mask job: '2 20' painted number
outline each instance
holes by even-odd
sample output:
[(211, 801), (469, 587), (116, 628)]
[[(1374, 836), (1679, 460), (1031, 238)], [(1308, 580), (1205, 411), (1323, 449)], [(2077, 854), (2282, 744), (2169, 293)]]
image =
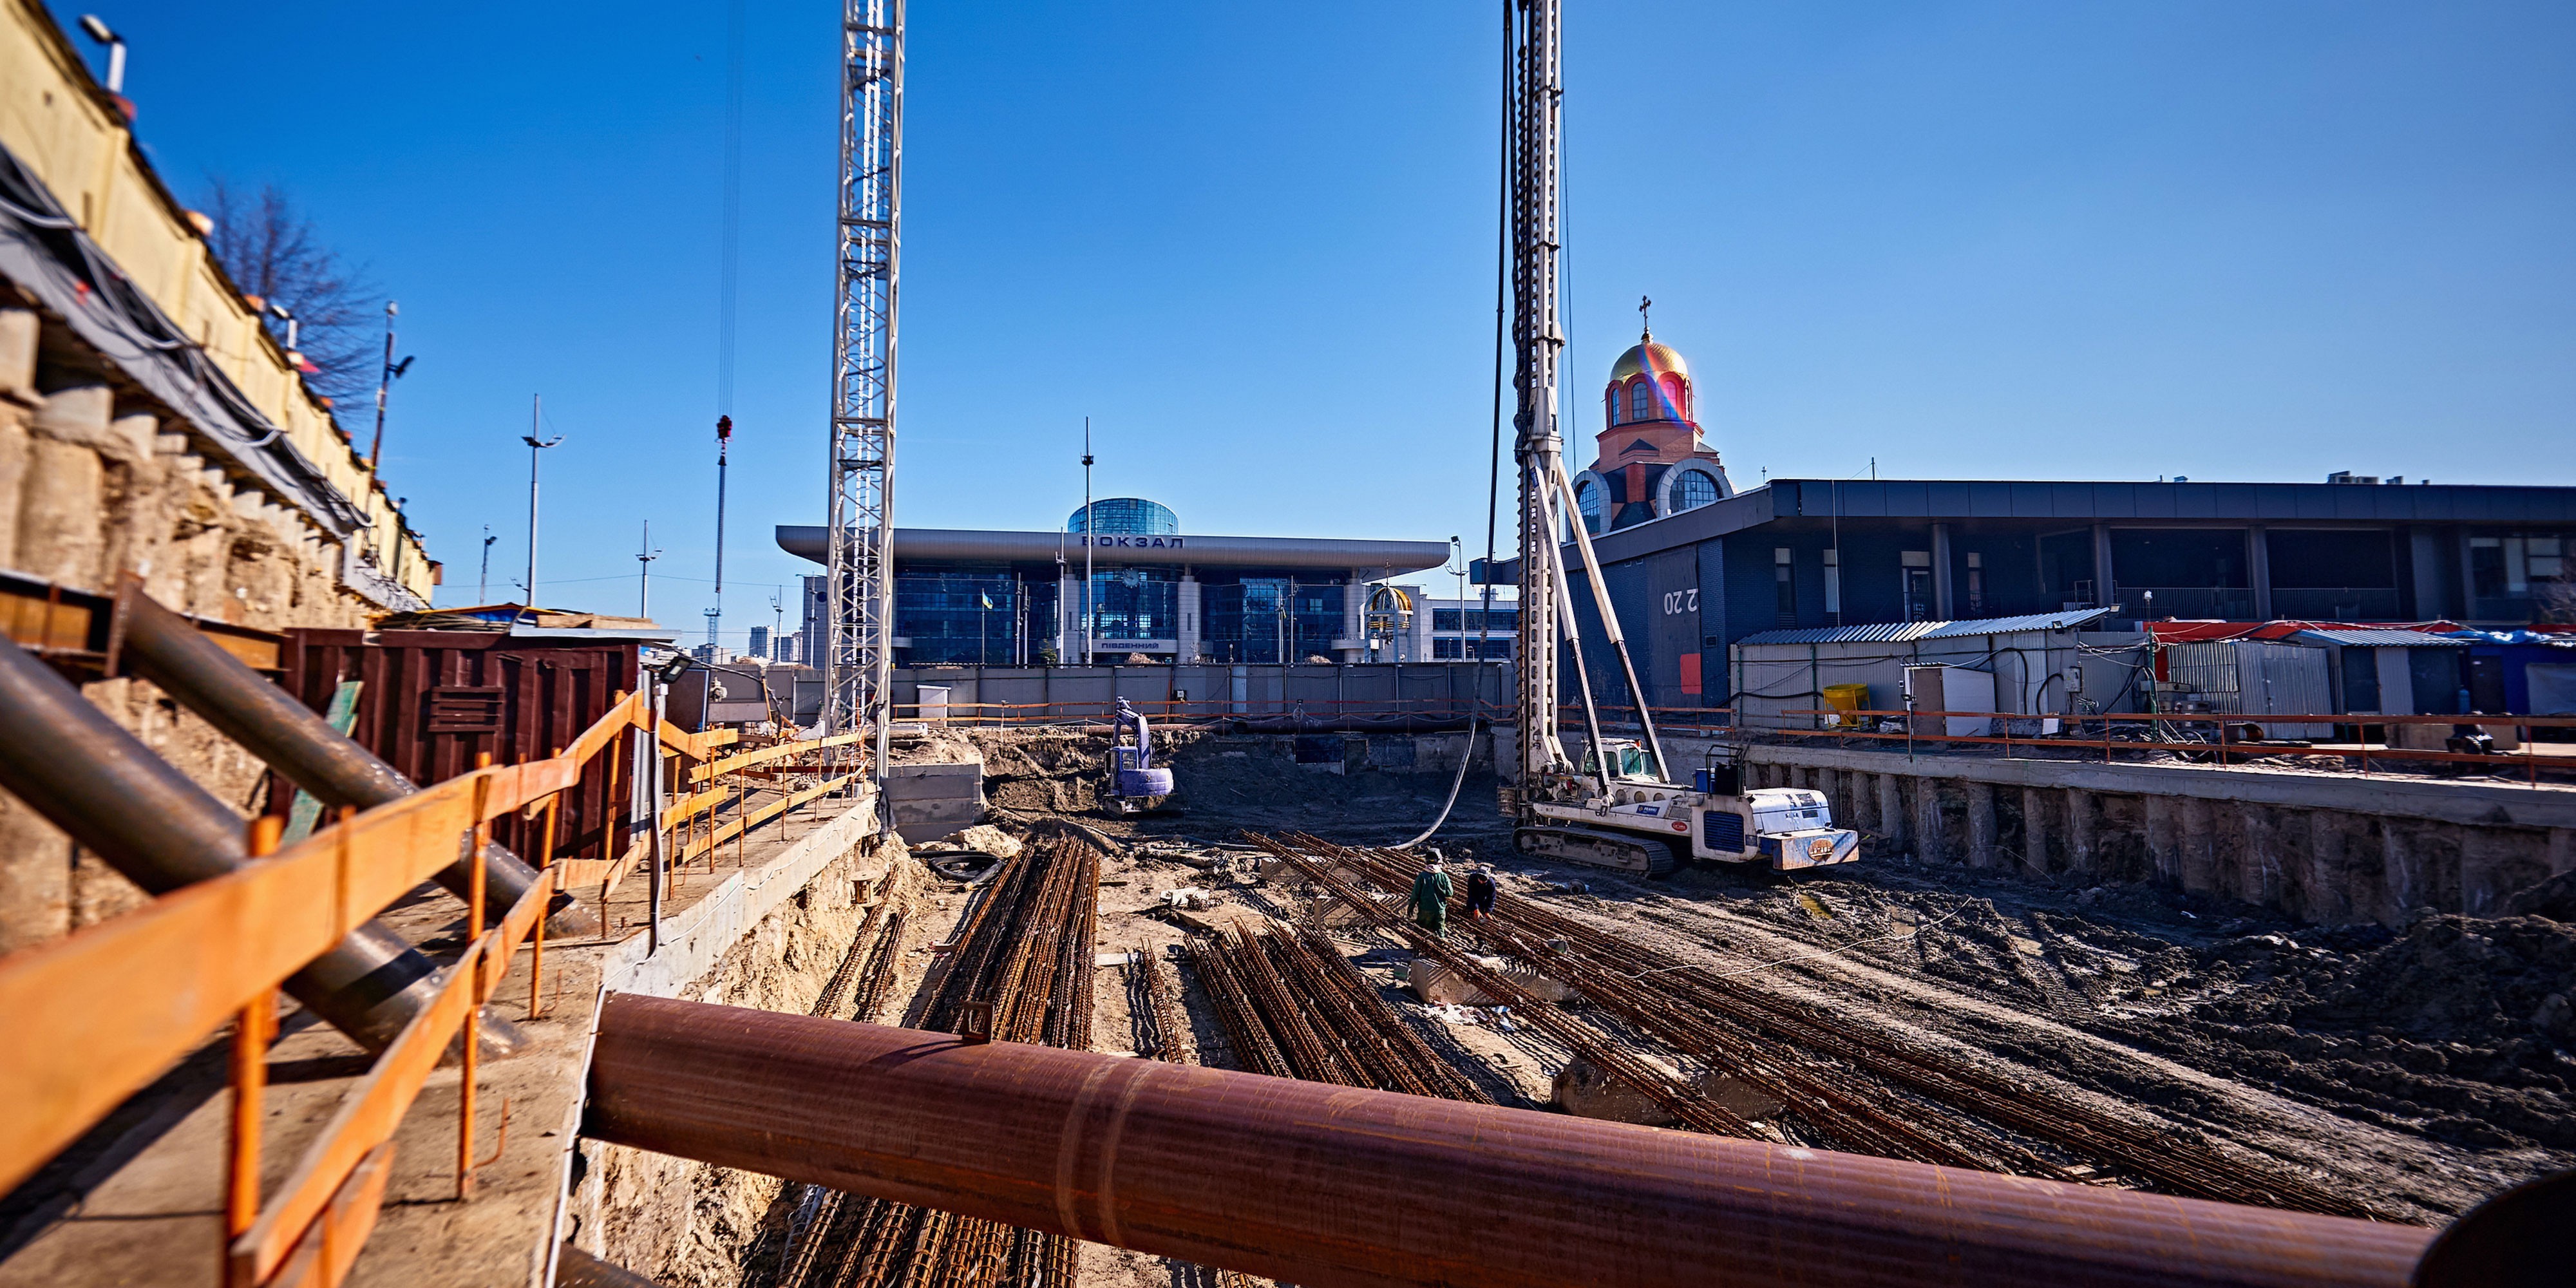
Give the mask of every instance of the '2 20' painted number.
[(1695, 589), (1691, 589), (1668, 592), (1662, 596), (1663, 614), (1668, 615), (1676, 615), (1685, 612), (1698, 612), (1699, 591)]

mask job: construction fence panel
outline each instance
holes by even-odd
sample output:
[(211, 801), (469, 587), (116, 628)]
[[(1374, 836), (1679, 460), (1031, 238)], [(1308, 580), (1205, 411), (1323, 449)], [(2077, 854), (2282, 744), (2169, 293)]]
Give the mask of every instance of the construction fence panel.
[(1428, 718), (1464, 719), (1480, 698), (1489, 714), (1509, 713), (1513, 702), (1514, 667), (1508, 663), (1441, 662), (1393, 664), (1174, 664), (1044, 667), (937, 667), (898, 669), (893, 674), (893, 699), (899, 719), (915, 718), (923, 685), (947, 690), (949, 722), (994, 724), (1105, 719), (1122, 697), (1150, 716), (1185, 721), (1238, 717), (1278, 717), (1303, 712), (1307, 717), (1419, 715)]

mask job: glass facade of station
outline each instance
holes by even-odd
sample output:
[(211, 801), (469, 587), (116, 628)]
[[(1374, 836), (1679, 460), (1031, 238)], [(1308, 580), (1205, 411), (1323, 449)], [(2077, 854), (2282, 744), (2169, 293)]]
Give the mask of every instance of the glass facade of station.
[(1161, 504), (1141, 498), (1106, 498), (1095, 500), (1086, 510), (1077, 508), (1069, 517), (1066, 528), (1069, 533), (1096, 532), (1103, 535), (1175, 535), (1180, 531), (1175, 513)]
[(896, 579), (894, 635), (903, 643), (896, 652), (901, 664), (1032, 665), (1054, 644), (1058, 584), (1052, 568), (1029, 570), (1005, 566), (973, 567), (953, 565), (919, 573), (899, 573)]
[(1169, 567), (1135, 566), (1110, 570), (1096, 570), (1092, 579), (1093, 640), (1097, 644), (1131, 641), (1176, 641), (1180, 635), (1179, 569)]
[[(1329, 562), (1317, 567), (1318, 544), (1299, 539), (1183, 535), (1173, 510), (1144, 498), (1110, 497), (1068, 515), (1065, 535), (1029, 532), (927, 531), (919, 545), (898, 544), (893, 626), (895, 665), (1012, 667), (1126, 662), (1131, 654), (1169, 662), (1300, 664), (1318, 656), (1338, 662), (1366, 660), (1356, 619), (1358, 600), (1376, 579), (1437, 564), (1443, 548), (1430, 542), (1348, 541), (1332, 543)], [(820, 622), (820, 578), (811, 578), (808, 619)], [(1405, 655), (1406, 660), (1427, 660), (1428, 644)], [(1359, 567), (1334, 567), (1345, 554)]]
[(1347, 578), (1318, 572), (1263, 574), (1262, 570), (1248, 570), (1223, 581), (1207, 581), (1201, 587), (1203, 653), (1212, 661), (1254, 663), (1303, 662), (1311, 656), (1335, 657), (1333, 643), (1345, 627)]

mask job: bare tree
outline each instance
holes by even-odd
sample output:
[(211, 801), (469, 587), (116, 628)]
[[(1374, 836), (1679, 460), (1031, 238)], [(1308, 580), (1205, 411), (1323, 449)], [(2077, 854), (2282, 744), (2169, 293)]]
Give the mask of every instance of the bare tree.
[[(317, 370), (305, 378), (314, 391), (340, 401), (370, 394), (378, 381), (381, 358), (381, 290), (322, 242), (314, 226), (276, 185), (264, 184), (254, 194), (218, 176), (209, 176), (202, 208), (214, 225), (207, 241), (217, 260), (241, 289), (292, 312), (298, 331), (296, 347)], [(288, 330), (283, 321), (270, 316), (265, 323), (283, 344)]]
[(2557, 624), (2576, 623), (2576, 579), (2562, 578), (2532, 581), (2535, 622)]

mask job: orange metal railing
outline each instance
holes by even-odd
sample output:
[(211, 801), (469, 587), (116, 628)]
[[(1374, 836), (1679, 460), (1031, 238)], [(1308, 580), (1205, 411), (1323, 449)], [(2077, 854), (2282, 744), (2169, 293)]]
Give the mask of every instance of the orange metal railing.
[[(746, 814), (747, 785), (704, 790), (662, 812), (660, 827), (679, 828), (733, 800), (735, 817), (672, 855), (679, 862), (854, 781), (862, 742), (855, 734), (768, 747), (717, 759), (712, 753), (737, 741), (733, 730), (691, 735), (656, 720), (642, 694), (625, 696), (559, 755), (519, 765), (485, 766), (364, 813), (349, 811), (302, 842), (278, 851), (275, 818), (252, 821), (252, 863), (55, 942), (0, 959), (0, 1013), (11, 1017), (12, 1043), (0, 1074), (0, 1192), (13, 1187), (227, 1022), (235, 1022), (233, 1127), (226, 1165), (226, 1285), (337, 1284), (348, 1272), (373, 1225), (389, 1176), (394, 1134), (438, 1060), (490, 998), (522, 944), (532, 946), (531, 1015), (537, 1014), (543, 965), (543, 914), (557, 888), (600, 881), (605, 895), (650, 845), (645, 837), (619, 859), (551, 862), (553, 802), (628, 731), (650, 729), (662, 753), (694, 762), (688, 781), (713, 784), (745, 768), (794, 764), (819, 781)], [(433, 1002), (381, 1053), (273, 1196), (258, 1190), (264, 1064), (279, 983), (456, 859), (460, 836), (471, 836), (476, 850), (466, 945)], [(492, 819), (534, 806), (548, 811), (538, 882), (494, 921), (482, 902), (479, 878)], [(465, 1042), (456, 1175), (460, 1199), (473, 1191), (476, 1041)]]

